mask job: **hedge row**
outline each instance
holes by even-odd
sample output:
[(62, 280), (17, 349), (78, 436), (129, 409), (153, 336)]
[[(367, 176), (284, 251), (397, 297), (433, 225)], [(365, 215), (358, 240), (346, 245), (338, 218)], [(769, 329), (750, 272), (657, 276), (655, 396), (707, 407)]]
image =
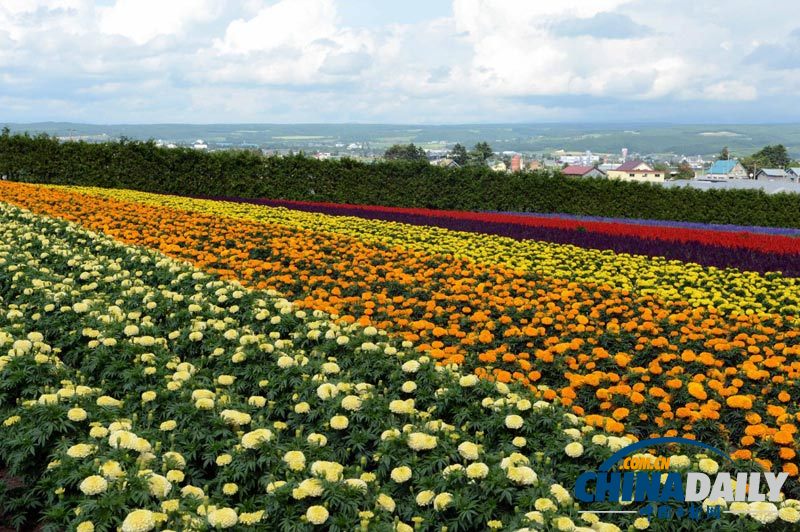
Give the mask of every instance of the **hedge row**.
[(656, 185), (601, 179), (575, 179), (548, 172), (504, 174), (482, 167), (447, 169), (421, 163), (385, 162), (367, 164), (351, 160), (320, 161), (300, 155), (285, 157), (264, 157), (257, 153), (241, 151), (204, 152), (188, 149), (166, 149), (149, 142), (124, 141), (105, 143), (63, 142), (48, 136), (4, 135), (0, 136), (0, 176), (16, 181), (126, 188), (152, 192), (213, 196), (231, 196), (463, 210), (488, 210), (537, 212), (781, 227), (800, 227), (800, 194), (767, 194), (759, 190), (699, 190), (688, 187), (669, 188)]

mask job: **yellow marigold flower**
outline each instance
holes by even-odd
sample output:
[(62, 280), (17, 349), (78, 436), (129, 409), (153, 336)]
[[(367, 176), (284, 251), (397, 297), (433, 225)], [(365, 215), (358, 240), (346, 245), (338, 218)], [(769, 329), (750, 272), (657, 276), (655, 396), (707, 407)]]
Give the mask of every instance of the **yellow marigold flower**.
[(106, 479), (98, 475), (93, 475), (86, 478), (80, 483), (79, 488), (84, 494), (91, 496), (106, 492), (108, 485)]
[(312, 433), (307, 437), (307, 441), (312, 444), (316, 445), (320, 447), (324, 447), (327, 443), (327, 437), (321, 434), (316, 433)]
[(459, 454), (466, 460), (477, 460), (479, 456), (480, 447), (478, 445), (471, 442), (466, 442), (466, 441), (459, 444), (458, 449)]
[(433, 500), (434, 510), (440, 511), (444, 509), (451, 504), (453, 498), (451, 494), (447, 492), (437, 494)]
[(428, 450), (433, 449), (438, 445), (437, 437), (423, 433), (417, 432), (412, 432), (408, 438), (408, 446), (415, 451)]
[(294, 406), (294, 409), (295, 413), (302, 414), (308, 413), (310, 411), (310, 407), (309, 403), (305, 402), (300, 402)]
[(565, 531), (565, 532), (574, 530), (575, 528), (574, 522), (568, 517), (564, 516), (560, 516), (553, 519), (553, 524), (556, 530)]
[(95, 446), (81, 443), (71, 446), (67, 451), (67, 455), (72, 458), (78, 459), (85, 458), (91, 454), (95, 453)]
[(243, 448), (250, 449), (254, 449), (261, 445), (263, 442), (267, 442), (271, 440), (274, 434), (268, 429), (260, 428), (243, 435), (241, 440)]
[(418, 493), (415, 499), (416, 504), (420, 506), (425, 506), (430, 505), (433, 501), (435, 497), (435, 492), (429, 490), (425, 490), (419, 493)]
[(236, 377), (235, 376), (227, 375), (221, 375), (217, 377), (217, 383), (223, 386), (229, 386), (233, 384), (236, 379)]
[(170, 431), (174, 430), (177, 426), (177, 422), (173, 420), (169, 420), (162, 422), (160, 425), (160, 430), (163, 431)]
[(503, 525), (502, 521), (498, 520), (491, 520), (487, 522), (487, 526), (488, 528), (493, 530), (500, 529), (504, 526)]
[(208, 512), (207, 517), (206, 515), (209, 524), (213, 527), (228, 528), (235, 526), (238, 521), (238, 516), (235, 510), (231, 508), (221, 508)]
[(288, 465), (290, 469), (296, 471), (300, 471), (304, 469), (306, 463), (306, 459), (304, 455), (301, 451), (289, 451), (284, 454), (283, 461)]
[(800, 511), (796, 508), (788, 506), (784, 506), (779, 510), (778, 514), (780, 519), (785, 522), (792, 523), (796, 523), (800, 522)]
[(181, 502), (177, 499), (170, 499), (162, 502), (161, 507), (162, 511), (168, 513), (172, 513), (178, 511)]
[(261, 396), (251, 396), (248, 400), (248, 405), (253, 406), (260, 408), (265, 406), (267, 401), (265, 397)]
[(118, 461), (110, 460), (102, 464), (100, 468), (100, 473), (105, 477), (109, 479), (114, 480), (123, 477), (125, 474)]
[(75, 422), (79, 422), (84, 420), (88, 417), (86, 411), (82, 408), (76, 407), (71, 409), (67, 412), (67, 416), (69, 420)]
[(195, 403), (195, 408), (199, 410), (209, 410), (214, 408), (215, 403), (213, 399), (207, 398), (199, 398)]
[(509, 466), (507, 470), (507, 477), (514, 482), (521, 485), (532, 485), (538, 483), (538, 476), (529, 466)]
[(103, 407), (118, 407), (122, 405), (122, 402), (109, 396), (103, 396), (99, 397), (96, 401), (96, 405)]
[(235, 483), (225, 483), (223, 486), (223, 494), (230, 496), (235, 495), (238, 491), (238, 485)]
[(361, 409), (362, 403), (361, 399), (357, 396), (353, 395), (348, 395), (342, 399), (341, 405), (345, 410), (352, 411), (357, 411)]
[(243, 513), (239, 515), (239, 523), (247, 526), (256, 524), (261, 521), (265, 513), (264, 509), (256, 512)]
[(708, 458), (704, 458), (699, 461), (699, 467), (701, 471), (707, 474), (714, 474), (718, 472), (719, 466), (717, 462), (712, 459)]
[(460, 377), (459, 381), (459, 385), (463, 387), (472, 387), (478, 384), (479, 380), (476, 375), (468, 375)]
[(157, 393), (154, 391), (146, 391), (141, 394), (141, 399), (143, 403), (151, 402), (155, 400), (157, 397)]
[(89, 433), (90, 437), (99, 439), (107, 436), (109, 432), (107, 428), (100, 426), (95, 426), (91, 428)]
[(510, 429), (517, 429), (521, 428), (524, 422), (521, 416), (514, 414), (512, 414), (505, 417), (505, 426)]
[(547, 498), (538, 498), (534, 503), (534, 507), (537, 511), (542, 512), (552, 511), (557, 509), (555, 503), (551, 499)]
[(402, 483), (406, 482), (410, 479), (412, 475), (412, 471), (410, 467), (406, 466), (401, 466), (393, 469), (390, 475), (392, 480), (397, 483)]
[(574, 458), (580, 457), (583, 453), (584, 449), (583, 445), (579, 442), (575, 441), (570, 443), (565, 446), (565, 452), (569, 457)]
[(181, 483), (185, 479), (185, 475), (182, 471), (175, 469), (171, 469), (166, 474), (166, 479), (171, 482)]
[(92, 521), (82, 521), (76, 528), (76, 532), (94, 532), (94, 525)]
[(268, 484), (266, 490), (268, 493), (272, 493), (276, 490), (279, 489), (285, 485), (286, 485), (286, 481), (273, 481)]
[(250, 423), (252, 418), (249, 414), (230, 409), (225, 409), (219, 414), (228, 424), (237, 425), (245, 425)]
[(330, 423), (331, 428), (338, 430), (343, 430), (347, 428), (349, 424), (349, 421), (347, 417), (342, 415), (336, 415), (331, 418)]
[(469, 479), (480, 479), (484, 478), (488, 475), (489, 471), (489, 467), (485, 463), (479, 462), (474, 462), (466, 467), (466, 473)]
[(306, 519), (311, 523), (315, 525), (320, 525), (326, 522), (329, 516), (329, 511), (324, 507), (319, 505), (315, 505), (308, 508), (306, 514)]
[(159, 498), (163, 498), (167, 496), (172, 489), (172, 485), (164, 476), (156, 474), (152, 474), (147, 478), (150, 494)]
[(216, 459), (216, 464), (221, 467), (230, 464), (232, 461), (232, 457), (231, 455), (226, 453), (226, 454), (219, 455)]
[(6, 420), (2, 422), (4, 427), (9, 427), (18, 423), (23, 420), (22, 419), (22, 418), (18, 416), (13, 416), (6, 418)]
[(512, 444), (515, 446), (521, 448), (521, 447), (525, 447), (527, 443), (527, 441), (524, 437), (518, 436), (514, 438), (513, 437)]
[(184, 497), (193, 497), (198, 499), (202, 499), (205, 495), (204, 491), (200, 488), (192, 485), (186, 485), (181, 490), (181, 495)]
[(382, 493), (377, 496), (376, 504), (382, 509), (388, 512), (394, 512), (396, 505), (395, 501), (389, 496)]
[(390, 411), (396, 414), (413, 414), (415, 409), (415, 401), (412, 399), (408, 399), (406, 400), (392, 400), (389, 405)]

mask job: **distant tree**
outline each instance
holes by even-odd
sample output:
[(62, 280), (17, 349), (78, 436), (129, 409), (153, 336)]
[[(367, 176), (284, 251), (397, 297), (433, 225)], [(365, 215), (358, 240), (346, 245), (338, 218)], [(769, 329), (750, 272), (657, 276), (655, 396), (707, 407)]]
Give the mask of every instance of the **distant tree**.
[(453, 148), (450, 153), (450, 157), (458, 164), (462, 166), (466, 165), (468, 161), (469, 156), (467, 151), (465, 147), (458, 142)]
[(682, 161), (678, 166), (678, 172), (675, 179), (692, 179), (694, 176), (694, 171), (690, 164), (686, 161)]
[(750, 172), (755, 174), (759, 168), (785, 168), (792, 163), (785, 146), (781, 144), (776, 145), (770, 145), (766, 146), (759, 151), (743, 159), (742, 163)]
[(476, 143), (472, 151), (472, 155), (481, 160), (484, 161), (491, 157), (494, 153), (492, 148), (486, 141)]
[(2, 133), (1, 131), (0, 136), (5, 137), (9, 137), (10, 135), (10, 129), (7, 125), (2, 128)]
[(668, 165), (662, 162), (658, 162), (660, 163), (654, 163), (653, 166), (654, 170), (661, 171), (663, 172), (668, 170), (669, 169)]
[(406, 145), (402, 144), (396, 144), (387, 149), (383, 156), (387, 160), (412, 161), (423, 161), (427, 160), (427, 156), (423, 148), (416, 146), (412, 143)]
[(730, 158), (730, 154), (729, 150), (727, 146), (725, 146), (721, 151), (719, 158), (721, 160), (729, 160)]

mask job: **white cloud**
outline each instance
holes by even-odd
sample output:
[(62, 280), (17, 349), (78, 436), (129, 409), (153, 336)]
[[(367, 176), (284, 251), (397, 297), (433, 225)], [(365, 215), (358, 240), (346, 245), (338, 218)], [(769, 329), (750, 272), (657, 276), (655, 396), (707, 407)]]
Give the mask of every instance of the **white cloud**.
[[(452, 16), (404, 24), (371, 27), (343, 19), (340, 0), (115, 0), (102, 5), (92, 0), (0, 0), (0, 100), (0, 120), (63, 119), (94, 121), (361, 121), (444, 122), (651, 118), (672, 120), (687, 116), (685, 109), (737, 109), (758, 120), (760, 109), (775, 109), (780, 101), (794, 101), (799, 84), (786, 71), (797, 68), (799, 3), (776, 1), (769, 10), (744, 0), (698, 2), (694, 0), (453, 0)], [(422, 0), (412, 0), (409, 9), (424, 7)]]
[(157, 36), (168, 35), (180, 35), (190, 24), (212, 20), (220, 11), (221, 3), (216, 0), (117, 0), (112, 6), (98, 8), (98, 19), (100, 31), (107, 34), (123, 36), (140, 45), (146, 43)]

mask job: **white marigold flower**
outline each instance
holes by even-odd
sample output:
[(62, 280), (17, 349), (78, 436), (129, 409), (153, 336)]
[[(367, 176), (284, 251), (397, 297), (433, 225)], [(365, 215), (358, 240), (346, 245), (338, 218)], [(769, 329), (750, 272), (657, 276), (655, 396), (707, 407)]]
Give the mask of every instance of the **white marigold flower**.
[(782, 521), (790, 523), (796, 523), (800, 522), (800, 512), (797, 508), (789, 506), (783, 506), (778, 512), (779, 517)]
[(319, 505), (315, 505), (308, 508), (306, 514), (306, 519), (311, 523), (315, 525), (320, 525), (326, 522), (329, 516), (329, 511), (324, 507)]
[(390, 476), (393, 481), (397, 483), (402, 483), (406, 482), (410, 479), (412, 475), (412, 471), (410, 467), (406, 466), (402, 466), (394, 468), (391, 472)]
[(283, 460), (288, 466), (291, 470), (298, 471), (305, 469), (306, 459), (304, 454), (300, 451), (289, 451), (284, 454)]
[(473, 479), (483, 479), (488, 475), (489, 471), (489, 467), (485, 463), (479, 462), (474, 462), (466, 467), (466, 473), (468, 478)]
[(155, 528), (156, 524), (154, 513), (148, 510), (140, 509), (141, 510), (136, 510), (128, 514), (122, 524), (121, 532), (147, 532)]
[(458, 447), (458, 452), (464, 459), (469, 460), (477, 460), (479, 456), (480, 448), (478, 445), (471, 442), (465, 442), (467, 441), (461, 443)]
[(330, 420), (330, 425), (332, 429), (338, 430), (342, 430), (346, 429), (349, 425), (349, 421), (347, 417), (342, 415), (335, 415)]
[(324, 447), (327, 443), (327, 437), (321, 434), (316, 433), (312, 433), (307, 437), (307, 441), (311, 444), (316, 445), (320, 447)]
[(172, 484), (164, 476), (157, 474), (150, 474), (147, 479), (150, 494), (161, 499), (165, 498), (170, 492), (172, 488)]
[(124, 328), (123, 332), (126, 336), (130, 337), (138, 335), (140, 331), (139, 327), (135, 325), (129, 325)]
[(68, 420), (75, 422), (79, 422), (85, 420), (87, 417), (87, 412), (82, 408), (76, 407), (70, 409), (67, 414)]
[(311, 466), (311, 473), (316, 476), (324, 476), (325, 479), (330, 482), (338, 482), (342, 477), (344, 467), (340, 464), (336, 462), (324, 461), (314, 461)]
[(316, 392), (318, 397), (323, 400), (327, 400), (332, 398), (339, 394), (339, 390), (335, 385), (331, 383), (324, 383), (319, 386), (318, 387)]
[(243, 435), (241, 441), (243, 447), (247, 449), (255, 449), (265, 442), (269, 442), (273, 438), (273, 433), (268, 429), (260, 428)]
[(416, 496), (415, 500), (417, 505), (422, 506), (426, 506), (430, 505), (433, 501), (435, 497), (436, 493), (430, 490), (426, 490), (421, 492)]
[(93, 475), (86, 478), (80, 483), (79, 488), (85, 495), (92, 496), (97, 495), (106, 491), (108, 486), (106, 479), (98, 475)]
[(389, 405), (390, 411), (396, 414), (404, 414), (406, 415), (413, 414), (415, 409), (415, 403), (414, 399), (408, 399), (406, 400), (392, 400)]
[(433, 500), (434, 510), (440, 511), (444, 509), (452, 503), (453, 499), (452, 494), (446, 492), (437, 494)]
[(417, 432), (412, 432), (408, 438), (408, 445), (411, 449), (417, 451), (434, 449), (438, 442), (437, 437), (423, 433)]
[(571, 442), (565, 446), (565, 452), (569, 457), (574, 458), (580, 457), (584, 451), (583, 445), (579, 442)]
[(479, 380), (476, 375), (468, 375), (462, 376), (459, 380), (459, 385), (463, 387), (473, 387), (478, 384)]
[(520, 485), (534, 485), (538, 483), (538, 476), (529, 466), (510, 466), (507, 470), (507, 477), (514, 482)]
[(534, 503), (534, 507), (537, 511), (542, 512), (553, 511), (557, 509), (557, 507), (551, 499), (547, 498), (538, 498)]
[(401, 390), (405, 393), (412, 393), (416, 391), (417, 389), (417, 384), (413, 381), (406, 381), (401, 385)]
[(326, 362), (321, 365), (321, 372), (326, 375), (336, 374), (340, 372), (340, 368), (337, 363), (331, 362)]
[(238, 515), (234, 509), (230, 508), (220, 508), (209, 512), (206, 517), (210, 526), (218, 528), (230, 528), (234, 526), (238, 523)]
[(748, 514), (753, 519), (763, 524), (768, 524), (777, 520), (779, 516), (778, 509), (774, 503), (763, 501), (758, 502), (753, 502), (749, 504)]
[(85, 458), (95, 452), (95, 446), (81, 443), (71, 446), (67, 451), (67, 455), (72, 458), (79, 459)]
[(514, 414), (512, 414), (505, 417), (505, 426), (510, 429), (518, 429), (523, 426), (524, 422), (521, 416)]
[(402, 371), (409, 373), (414, 373), (418, 372), (421, 366), (419, 362), (415, 360), (410, 360), (406, 362), (401, 366)]
[(352, 411), (359, 411), (362, 405), (362, 400), (358, 396), (352, 395), (348, 395), (342, 399), (341, 405), (345, 410)]
[(246, 425), (250, 423), (252, 418), (249, 414), (234, 410), (230, 409), (226, 409), (221, 412), (220, 415), (228, 424), (241, 426)]

